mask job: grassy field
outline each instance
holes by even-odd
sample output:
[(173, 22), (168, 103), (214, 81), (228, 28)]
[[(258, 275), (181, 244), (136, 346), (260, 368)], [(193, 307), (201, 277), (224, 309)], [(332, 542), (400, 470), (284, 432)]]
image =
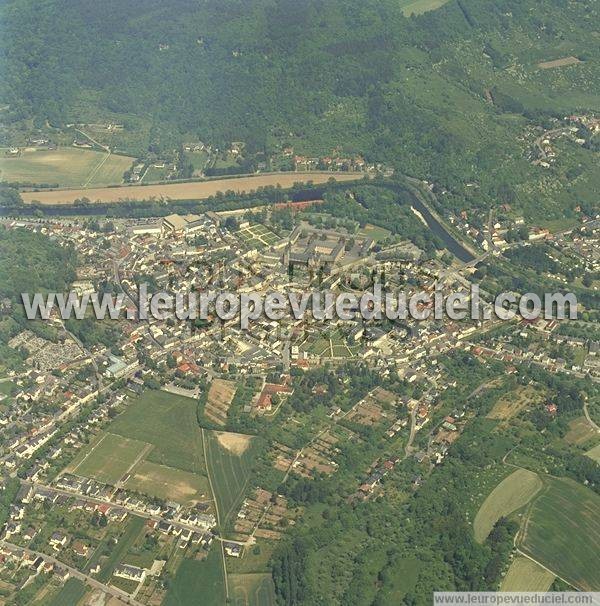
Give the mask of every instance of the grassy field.
[(420, 570), (426, 564), (419, 562), (416, 557), (407, 557), (399, 560), (394, 567), (390, 575), (389, 581), (382, 595), (385, 604), (402, 604), (404, 596), (408, 593), (414, 591)]
[(554, 581), (555, 576), (531, 560), (523, 556), (518, 556), (512, 562), (507, 573), (502, 582), (501, 587), (501, 591), (547, 591)]
[(224, 529), (242, 500), (248, 481), (252, 457), (252, 447), (242, 453), (231, 448), (225, 448), (218, 438), (220, 432), (215, 432), (204, 430), (207, 469), (209, 473), (216, 503), (219, 511), (220, 526)]
[(112, 422), (87, 449), (79, 454), (69, 466), (68, 471), (115, 485), (127, 472), (126, 488), (165, 500), (174, 500), (185, 506), (211, 499), (203, 452), (201, 430), (197, 423), (196, 412), (197, 404), (194, 400), (160, 391), (149, 391), (129, 402), (124, 412), (116, 418)]
[(444, 5), (449, 0), (400, 0), (400, 5), (404, 14), (408, 16), (412, 14), (421, 14), (428, 11), (434, 10)]
[(47, 150), (39, 150), (23, 151), (19, 157), (8, 157), (3, 154), (0, 155), (0, 179), (5, 181), (41, 184), (49, 184), (67, 187), (80, 186), (92, 186), (118, 184), (123, 182), (123, 174), (130, 166), (133, 158), (112, 154), (108, 158), (106, 152), (65, 147), (53, 151)]
[(59, 592), (53, 596), (47, 604), (47, 606), (72, 606), (78, 604), (78, 603), (87, 591), (86, 587), (82, 581), (74, 578), (69, 578)]
[(213, 546), (206, 559), (202, 561), (196, 560), (184, 560), (179, 567), (175, 576), (171, 582), (163, 606), (196, 606), (200, 604), (204, 606), (221, 606), (226, 603), (221, 553), (221, 549), (218, 544)]
[(586, 455), (587, 456), (591, 458), (598, 463), (600, 463), (600, 444), (599, 444), (585, 453)]
[(154, 448), (147, 457), (148, 461), (194, 473), (205, 474), (205, 468), (202, 450), (201, 431), (197, 424), (196, 411), (197, 404), (194, 400), (160, 391), (147, 391), (128, 405), (125, 411), (110, 424), (107, 431), (129, 438), (152, 444)]
[(542, 487), (542, 482), (537, 474), (523, 469), (518, 469), (496, 486), (488, 496), (475, 516), (474, 525), (475, 539), (480, 543), (485, 540), (495, 524), (501, 517), (506, 516), (527, 504)]
[(235, 606), (276, 606), (276, 601), (273, 582), (270, 574), (257, 573), (251, 574), (238, 574), (228, 575), (229, 583), (232, 596), (232, 604)]
[(172, 500), (184, 505), (191, 505), (199, 501), (210, 499), (210, 492), (207, 477), (200, 475), (143, 460), (134, 470), (124, 486), (127, 489), (146, 494), (164, 500)]
[(600, 551), (597, 547), (600, 543), (600, 497), (591, 490), (569, 479), (561, 478), (545, 477), (543, 489), (532, 503), (519, 535), (519, 548), (526, 553), (563, 578), (577, 589), (584, 591), (600, 591)]
[(105, 583), (111, 578), (113, 570), (119, 564), (135, 541), (144, 527), (145, 523), (145, 519), (135, 516), (131, 516), (125, 529), (118, 542), (110, 552), (108, 559), (101, 564), (101, 569), (97, 576), (98, 580)]
[(15, 386), (13, 382), (11, 381), (2, 381), (4, 382), (0, 382), (0, 394), (6, 395), (10, 395), (12, 391)]
[(148, 445), (146, 443), (110, 433), (102, 433), (97, 441), (92, 444), (74, 460), (71, 466), (72, 472), (78, 475), (93, 478), (104, 483), (115, 484), (128, 470), (142, 454)]
[(145, 200), (162, 197), (174, 200), (205, 199), (218, 193), (230, 190), (238, 192), (250, 192), (262, 187), (279, 185), (283, 188), (291, 188), (295, 183), (302, 182), (324, 183), (332, 178), (338, 181), (358, 180), (361, 174), (324, 172), (288, 173), (277, 173), (235, 178), (209, 180), (205, 181), (141, 186), (127, 186), (107, 188), (97, 188), (62, 190), (38, 192), (23, 192), (22, 197), (26, 203), (37, 201), (43, 204), (72, 204), (78, 199), (86, 197), (93, 202), (117, 202), (125, 199), (136, 200)]
[(381, 227), (370, 224), (366, 224), (364, 228), (363, 228), (358, 231), (358, 235), (370, 238), (378, 242), (387, 238), (391, 235), (391, 231)]
[(596, 432), (591, 428), (584, 415), (573, 420), (569, 424), (569, 429), (565, 436), (565, 439), (569, 444), (582, 445), (593, 439), (597, 436)]

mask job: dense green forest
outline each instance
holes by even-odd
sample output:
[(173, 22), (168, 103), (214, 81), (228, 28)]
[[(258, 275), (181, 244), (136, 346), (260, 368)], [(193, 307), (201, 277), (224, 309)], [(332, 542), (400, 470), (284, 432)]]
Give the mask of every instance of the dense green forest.
[[(246, 142), (248, 151), (270, 151), (292, 143), (299, 154), (363, 153), (369, 161), (391, 163), (398, 171), (434, 180), (457, 195), (446, 202), (461, 206), (469, 195), (471, 204), (490, 205), (505, 191), (530, 214), (563, 214), (599, 186), (587, 170), (588, 159), (567, 179), (568, 166), (556, 166), (549, 175), (530, 165), (522, 138), (525, 127), (545, 125), (550, 118), (600, 109), (597, 35), (599, 18), (596, 2), (556, 0), (452, 0), (438, 10), (408, 19), (396, 0), (234, 0), (121, 1), (6, 0), (1, 3), (0, 103), (7, 104), (1, 117), (8, 123), (32, 118), (34, 125), (114, 121), (140, 134), (138, 152), (176, 148), (185, 137), (196, 137), (219, 147), (237, 139)], [(537, 63), (567, 56), (576, 56), (581, 63), (558, 69), (541, 70)], [(480, 186), (473, 190), (464, 188), (470, 181)]]
[(42, 234), (23, 229), (7, 229), (0, 226), (0, 298), (2, 305), (0, 316), (0, 352), (1, 368), (17, 368), (25, 356), (25, 352), (10, 348), (7, 344), (11, 338), (25, 328), (46, 337), (51, 337), (53, 333), (52, 329), (42, 322), (31, 322), (26, 319), (21, 302), (21, 293), (54, 292), (64, 292), (75, 278), (76, 255), (73, 249), (60, 246), (56, 241)]

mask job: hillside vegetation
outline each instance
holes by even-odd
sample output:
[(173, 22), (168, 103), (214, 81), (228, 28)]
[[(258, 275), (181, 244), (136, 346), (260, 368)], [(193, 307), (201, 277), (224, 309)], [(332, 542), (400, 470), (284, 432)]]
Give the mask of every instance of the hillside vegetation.
[[(462, 205), (474, 190), (472, 204), (489, 205), (495, 201), (517, 203), (533, 215), (559, 215), (578, 204), (590, 160), (578, 160), (579, 171), (562, 164), (547, 172), (530, 165), (522, 138), (526, 125), (544, 125), (551, 117), (600, 110), (598, 23), (597, 3), (557, 0), (453, 0), (421, 15), (406, 16), (407, 3), (396, 0), (244, 0), (195, 2), (191, 0), (78, 2), (13, 0), (1, 4), (0, 103), (10, 106), (2, 115), (7, 122), (33, 118), (35, 124), (114, 121), (137, 133), (135, 152), (173, 148), (189, 135), (221, 147), (232, 141), (245, 141), (249, 151), (293, 145), (296, 153), (330, 154), (337, 149), (395, 166), (398, 171), (432, 179), (453, 192), (446, 204)], [(539, 63), (574, 56), (578, 61), (543, 70)], [(421, 3), (422, 9), (438, 7), (441, 2)], [(478, 183), (478, 190), (465, 188), (468, 182)]]

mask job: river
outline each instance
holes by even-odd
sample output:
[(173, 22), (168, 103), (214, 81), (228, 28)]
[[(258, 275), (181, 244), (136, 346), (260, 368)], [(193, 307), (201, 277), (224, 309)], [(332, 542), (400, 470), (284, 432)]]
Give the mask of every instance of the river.
[(430, 229), (444, 244), (445, 248), (460, 260), (466, 263), (472, 261), (476, 258), (455, 239), (433, 215), (425, 205), (415, 196), (413, 196), (412, 206), (420, 213)]

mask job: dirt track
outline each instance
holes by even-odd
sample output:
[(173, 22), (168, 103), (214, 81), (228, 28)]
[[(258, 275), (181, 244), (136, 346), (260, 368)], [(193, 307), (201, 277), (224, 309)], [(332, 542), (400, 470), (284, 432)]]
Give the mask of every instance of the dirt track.
[(34, 192), (25, 192), (21, 194), (25, 203), (38, 202), (42, 204), (73, 204), (76, 199), (86, 198), (92, 202), (117, 202), (125, 200), (142, 200), (166, 198), (174, 200), (189, 199), (203, 199), (214, 195), (218, 192), (233, 191), (240, 193), (255, 190), (260, 187), (279, 185), (283, 188), (288, 188), (298, 182), (304, 182), (323, 183), (333, 178), (339, 181), (355, 180), (363, 177), (364, 173), (301, 172), (300, 172), (295, 173), (274, 173), (245, 177), (214, 180), (207, 181), (151, 185), (145, 186), (127, 186), (81, 189), (58, 190)]

